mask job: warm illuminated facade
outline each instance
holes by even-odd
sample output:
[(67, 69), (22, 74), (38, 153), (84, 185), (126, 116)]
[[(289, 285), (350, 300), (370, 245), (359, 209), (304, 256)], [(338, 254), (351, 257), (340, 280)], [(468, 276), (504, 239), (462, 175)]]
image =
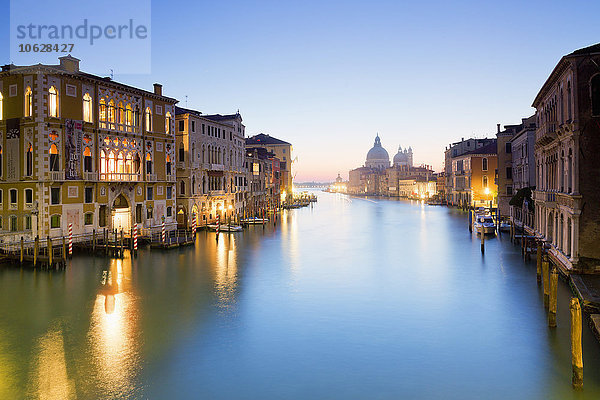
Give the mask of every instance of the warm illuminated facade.
[[(453, 204), (470, 207), (496, 207), (497, 203), (497, 186), (496, 182), (497, 160), (497, 144), (494, 139), (490, 144), (456, 157), (452, 158), (451, 171), (452, 171), (451, 184), (451, 191), (449, 194)], [(446, 190), (448, 193), (448, 186)]]
[(174, 117), (176, 100), (163, 96), (161, 85), (155, 84), (153, 93), (79, 71), (79, 60), (67, 55), (60, 58), (60, 65), (4, 66), (0, 75), (0, 224), (4, 241), (41, 236), (66, 236), (68, 224), (72, 224), (74, 234), (87, 233), (104, 229), (123, 229), (127, 234), (135, 222), (146, 228), (159, 225), (164, 217), (169, 225), (174, 223), (175, 190), (174, 147)]
[(292, 193), (293, 184), (292, 165), (294, 161), (292, 154), (293, 148), (291, 144), (285, 141), (278, 139), (267, 134), (262, 134), (262, 133), (246, 139), (246, 148), (250, 149), (260, 147), (264, 148), (268, 151), (273, 153), (275, 158), (279, 159), (281, 176), (280, 181), (281, 186), (280, 189), (281, 193)]
[(535, 230), (550, 246), (550, 255), (555, 264), (567, 271), (576, 270), (590, 272), (600, 270), (600, 247), (597, 242), (600, 229), (600, 190), (598, 186), (598, 154), (600, 150), (600, 57), (600, 43), (562, 57), (536, 96), (532, 106), (536, 108), (535, 156), (536, 188), (534, 193), (535, 207)]
[(247, 187), (245, 161), (245, 127), (240, 114), (224, 115), (204, 115), (198, 111), (176, 107), (177, 180), (178, 184), (177, 211), (177, 221), (180, 228), (191, 225), (192, 218), (196, 217), (198, 226), (215, 221), (218, 215), (222, 218), (234, 218), (242, 213), (246, 203), (245, 195)]

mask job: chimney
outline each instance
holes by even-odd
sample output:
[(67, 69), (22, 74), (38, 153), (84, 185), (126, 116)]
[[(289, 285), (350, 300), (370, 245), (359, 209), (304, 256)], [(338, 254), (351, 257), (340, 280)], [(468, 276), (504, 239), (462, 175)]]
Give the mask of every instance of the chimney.
[(501, 129), (501, 127), (500, 129), (501, 124), (497, 124), (497, 133), (500, 133)]
[(61, 68), (67, 71), (72, 73), (77, 72), (79, 72), (79, 64), (80, 60), (74, 57), (72, 57), (69, 53), (69, 55), (61, 57), (59, 57), (60, 65)]
[(162, 96), (162, 85), (158, 83), (154, 83), (154, 94), (161, 96)]

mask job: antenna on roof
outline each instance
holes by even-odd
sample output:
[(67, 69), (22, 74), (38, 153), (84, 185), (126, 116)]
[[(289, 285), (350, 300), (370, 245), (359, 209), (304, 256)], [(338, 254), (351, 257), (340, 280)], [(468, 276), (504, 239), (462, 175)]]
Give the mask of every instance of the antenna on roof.
[(111, 80), (114, 80), (114, 74), (113, 69), (110, 69), (110, 76)]
[(188, 97), (189, 96), (185, 95), (185, 99), (186, 109), (188, 106)]

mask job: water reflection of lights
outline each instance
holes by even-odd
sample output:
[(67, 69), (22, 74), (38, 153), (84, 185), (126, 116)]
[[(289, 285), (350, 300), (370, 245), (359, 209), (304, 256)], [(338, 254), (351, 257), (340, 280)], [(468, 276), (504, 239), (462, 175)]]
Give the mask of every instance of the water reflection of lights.
[(237, 285), (237, 258), (235, 249), (236, 245), (236, 240), (235, 235), (229, 234), (225, 234), (216, 244), (216, 294), (223, 306), (227, 307), (235, 300), (235, 292)]
[(32, 379), (30, 379), (30, 397), (41, 399), (72, 399), (76, 396), (74, 381), (68, 378), (62, 329), (52, 329), (40, 338), (38, 344), (39, 351), (37, 359), (36, 367), (32, 373)]
[(91, 342), (95, 373), (103, 390), (112, 397), (126, 397), (135, 389), (134, 378), (138, 368), (138, 344), (137, 309), (136, 298), (130, 290), (131, 272), (131, 259), (119, 260), (112, 260), (108, 270), (103, 271), (101, 282), (101, 287), (94, 304), (89, 335), (89, 341)]
[(287, 252), (290, 268), (292, 273), (297, 272), (298, 266), (298, 243), (297, 220), (297, 215), (296, 210), (284, 210), (281, 219), (281, 235), (282, 239), (281, 241), (282, 249)]

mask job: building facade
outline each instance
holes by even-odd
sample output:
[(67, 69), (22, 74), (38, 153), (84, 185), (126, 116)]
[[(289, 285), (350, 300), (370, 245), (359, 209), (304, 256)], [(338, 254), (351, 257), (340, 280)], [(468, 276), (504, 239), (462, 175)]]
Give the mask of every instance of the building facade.
[(538, 93), (533, 103), (536, 113), (535, 155), (536, 169), (535, 212), (535, 230), (550, 246), (550, 255), (555, 264), (567, 271), (594, 271), (600, 267), (600, 247), (597, 242), (600, 229), (600, 191), (598, 183), (600, 168), (596, 158), (600, 148), (600, 66), (600, 43), (562, 57)]
[(216, 221), (217, 215), (221, 218), (234, 218), (242, 213), (246, 203), (247, 180), (245, 162), (245, 128), (240, 114), (224, 115), (204, 115), (198, 111), (176, 107), (177, 187), (177, 222), (180, 227), (189, 227), (194, 217), (198, 227)]
[(156, 83), (152, 92), (139, 89), (80, 71), (78, 58), (61, 56), (59, 65), (4, 66), (0, 75), (0, 222), (3, 241), (40, 236), (66, 236), (70, 224), (74, 234), (90, 233), (94, 230), (115, 229), (128, 233), (134, 222), (147, 229), (161, 224), (163, 219), (171, 226), (175, 220), (175, 170), (172, 163), (175, 155), (174, 119), (176, 100), (162, 95), (162, 86)]
[(511, 221), (517, 228), (522, 229), (529, 234), (534, 233), (534, 204), (532, 194), (536, 184), (535, 179), (535, 153), (534, 155), (536, 125), (534, 116), (524, 119), (520, 129), (512, 138), (510, 142), (512, 165), (512, 187), (510, 191), (513, 195), (510, 201), (510, 215)]
[(246, 139), (246, 148), (251, 149), (261, 147), (272, 153), (279, 160), (280, 166), (280, 192), (283, 198), (284, 197), (293, 192), (293, 184), (292, 163), (294, 162), (294, 158), (292, 158), (293, 146), (289, 143), (266, 134), (262, 134), (255, 135)]

